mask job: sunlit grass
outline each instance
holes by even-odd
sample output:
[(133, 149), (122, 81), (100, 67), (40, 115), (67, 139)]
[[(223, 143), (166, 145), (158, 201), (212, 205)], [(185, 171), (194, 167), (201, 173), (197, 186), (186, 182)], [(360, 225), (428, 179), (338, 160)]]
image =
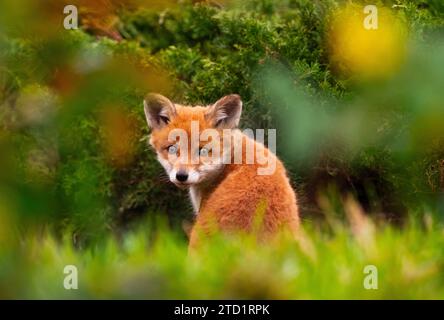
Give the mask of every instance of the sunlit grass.
[[(429, 216), (425, 221), (412, 219), (402, 228), (377, 224), (363, 216), (356, 202), (349, 200), (344, 205), (349, 218), (347, 223), (318, 225), (304, 222), (299, 241), (283, 239), (272, 244), (257, 243), (252, 236), (228, 237), (219, 236), (208, 240), (198, 252), (188, 253), (186, 240), (177, 233), (161, 225), (157, 228), (147, 228), (145, 223), (119, 240), (111, 236), (96, 246), (83, 250), (75, 249), (69, 236), (59, 242), (48, 232), (29, 232), (18, 241), (1, 247), (0, 295), (4, 298), (95, 298), (191, 299), (210, 298), (303, 299), (386, 299), (415, 298), (444, 299), (444, 229)], [(62, 284), (65, 276), (63, 272), (65, 265), (75, 265), (78, 269), (78, 290), (66, 290)], [(378, 290), (368, 290), (364, 288), (364, 267), (372, 264), (378, 269)]]

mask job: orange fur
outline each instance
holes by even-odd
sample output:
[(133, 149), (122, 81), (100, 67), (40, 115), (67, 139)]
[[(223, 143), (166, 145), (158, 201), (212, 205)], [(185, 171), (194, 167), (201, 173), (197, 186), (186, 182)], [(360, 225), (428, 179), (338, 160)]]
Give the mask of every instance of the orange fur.
[[(181, 128), (191, 135), (191, 121), (198, 121), (199, 129), (216, 128), (220, 134), (220, 144), (225, 134), (233, 143), (231, 150), (231, 163), (216, 167), (213, 174), (204, 175), (199, 172), (199, 181), (186, 186), (190, 189), (191, 196), (197, 217), (190, 236), (190, 248), (196, 248), (202, 240), (202, 236), (206, 236), (218, 231), (226, 233), (235, 232), (257, 232), (260, 239), (267, 239), (283, 230), (289, 230), (295, 235), (299, 226), (299, 219), (295, 193), (291, 187), (284, 167), (280, 160), (262, 144), (251, 139), (236, 128), (237, 121), (236, 117), (240, 117), (241, 103), (239, 96), (232, 95), (223, 98), (211, 106), (206, 107), (198, 106), (193, 107), (174, 104), (164, 97), (158, 95), (146, 103), (145, 110), (149, 124), (152, 128), (150, 142), (157, 152), (159, 160), (164, 166), (167, 171), (182, 170), (186, 172), (199, 171), (202, 165), (201, 161), (196, 164), (191, 164), (190, 160), (194, 153), (190, 152), (188, 156), (188, 161), (179, 161), (173, 162), (168, 160), (168, 146), (175, 142), (168, 140), (168, 134), (172, 129)], [(271, 175), (258, 175), (258, 168), (265, 165), (256, 161), (252, 164), (246, 164), (247, 143), (251, 143), (255, 150), (262, 152), (277, 164), (274, 171)], [(233, 147), (235, 143), (242, 143), (242, 162), (237, 164), (233, 162), (236, 153)], [(222, 117), (224, 125), (215, 126), (217, 112), (223, 109)], [(163, 123), (161, 118), (155, 118), (159, 111), (169, 119)], [(256, 220), (260, 218), (260, 226), (256, 228)], [(200, 141), (199, 147), (208, 143)], [(211, 114), (210, 108), (214, 109)]]

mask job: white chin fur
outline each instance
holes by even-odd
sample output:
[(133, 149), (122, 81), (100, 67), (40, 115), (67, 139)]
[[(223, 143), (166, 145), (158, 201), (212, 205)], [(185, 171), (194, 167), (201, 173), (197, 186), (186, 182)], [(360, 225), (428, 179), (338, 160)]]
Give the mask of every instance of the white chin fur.
[(189, 184), (194, 184), (198, 182), (199, 182), (200, 174), (195, 170), (190, 170), (188, 174), (189, 174), (189, 176), (187, 182), (191, 183)]

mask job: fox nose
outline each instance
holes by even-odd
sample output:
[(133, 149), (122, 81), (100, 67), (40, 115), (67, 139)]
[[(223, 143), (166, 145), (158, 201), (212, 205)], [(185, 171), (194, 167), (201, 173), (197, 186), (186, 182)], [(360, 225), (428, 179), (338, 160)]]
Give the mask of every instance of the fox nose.
[(185, 182), (188, 178), (188, 173), (187, 173), (183, 171), (178, 171), (176, 174), (176, 179), (181, 182)]

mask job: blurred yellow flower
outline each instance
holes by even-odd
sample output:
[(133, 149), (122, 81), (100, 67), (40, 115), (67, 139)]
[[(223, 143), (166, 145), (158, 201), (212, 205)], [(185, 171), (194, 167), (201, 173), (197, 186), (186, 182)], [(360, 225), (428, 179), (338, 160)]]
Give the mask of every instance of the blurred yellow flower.
[(371, 6), (370, 10), (363, 5), (350, 4), (334, 12), (331, 19), (328, 37), (328, 46), (330, 50), (330, 60), (335, 70), (346, 76), (354, 76), (365, 79), (378, 79), (387, 77), (396, 72), (403, 61), (405, 55), (406, 39), (406, 28), (403, 22), (399, 18), (395, 17), (391, 10), (383, 7)]

